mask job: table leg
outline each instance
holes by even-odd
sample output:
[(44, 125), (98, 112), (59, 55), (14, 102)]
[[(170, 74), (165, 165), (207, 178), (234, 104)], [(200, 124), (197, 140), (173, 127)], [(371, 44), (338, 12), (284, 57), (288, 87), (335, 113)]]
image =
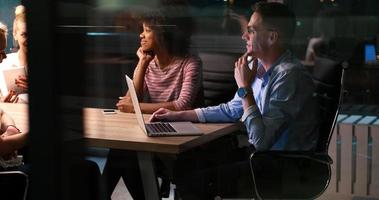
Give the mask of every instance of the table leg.
[(153, 161), (153, 154), (150, 152), (138, 152), (139, 167), (141, 172), (143, 187), (144, 187), (145, 199), (154, 200), (156, 200), (161, 199), (159, 195), (157, 178), (156, 176), (155, 169)]

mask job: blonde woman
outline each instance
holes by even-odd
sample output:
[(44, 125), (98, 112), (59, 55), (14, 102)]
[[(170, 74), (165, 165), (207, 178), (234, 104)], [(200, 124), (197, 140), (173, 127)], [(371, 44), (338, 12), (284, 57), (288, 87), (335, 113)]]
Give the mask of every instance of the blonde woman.
[[(0, 65), (1, 70), (14, 67), (25, 67), (25, 73), (20, 75), (15, 81), (16, 84), (19, 88), (22, 94), (15, 94), (18, 98), (20, 102), (27, 102), (27, 94), (23, 94), (28, 90), (28, 83), (26, 74), (27, 70), (27, 32), (26, 27), (25, 6), (20, 5), (15, 8), (15, 17), (13, 25), (13, 36), (15, 41), (17, 42), (18, 48), (17, 52), (11, 53), (6, 55), (6, 57)], [(8, 95), (7, 89), (2, 87), (1, 89), (3, 96)]]

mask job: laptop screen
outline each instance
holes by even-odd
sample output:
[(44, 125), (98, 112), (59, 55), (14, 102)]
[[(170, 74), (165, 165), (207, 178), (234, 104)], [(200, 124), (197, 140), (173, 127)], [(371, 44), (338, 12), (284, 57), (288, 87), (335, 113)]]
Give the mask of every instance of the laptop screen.
[(365, 44), (364, 52), (365, 64), (371, 64), (376, 62), (376, 54), (375, 45), (373, 44)]
[(142, 113), (140, 108), (138, 98), (135, 89), (132, 79), (131, 79), (126, 75), (125, 75), (129, 91), (135, 112), (136, 117), (139, 125), (144, 132), (147, 133), (147, 131), (145, 125), (145, 124)]

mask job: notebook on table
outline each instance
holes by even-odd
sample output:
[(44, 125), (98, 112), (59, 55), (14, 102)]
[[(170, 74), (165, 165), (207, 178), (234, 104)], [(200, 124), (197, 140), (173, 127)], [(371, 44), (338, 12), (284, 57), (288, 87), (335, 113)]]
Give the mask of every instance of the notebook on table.
[(140, 127), (146, 135), (151, 137), (158, 136), (185, 136), (202, 135), (203, 133), (196, 127), (190, 122), (154, 122), (148, 123), (144, 121), (143, 115), (141, 111), (133, 82), (126, 74), (126, 80), (133, 105), (138, 123)]

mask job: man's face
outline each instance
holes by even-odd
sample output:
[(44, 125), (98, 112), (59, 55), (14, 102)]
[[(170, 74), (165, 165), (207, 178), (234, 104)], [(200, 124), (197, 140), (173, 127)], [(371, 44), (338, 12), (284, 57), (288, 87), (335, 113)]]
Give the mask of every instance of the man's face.
[(6, 49), (6, 39), (5, 35), (1, 32), (0, 33), (0, 62), (1, 64), (2, 60), (6, 58), (5, 47)]
[(269, 33), (270, 31), (265, 27), (264, 26), (262, 22), (262, 19), (259, 13), (254, 13), (251, 17), (249, 22), (248, 24), (247, 31), (242, 35), (242, 39), (246, 41), (246, 51), (248, 54), (259, 58), (269, 46), (268, 41)]

